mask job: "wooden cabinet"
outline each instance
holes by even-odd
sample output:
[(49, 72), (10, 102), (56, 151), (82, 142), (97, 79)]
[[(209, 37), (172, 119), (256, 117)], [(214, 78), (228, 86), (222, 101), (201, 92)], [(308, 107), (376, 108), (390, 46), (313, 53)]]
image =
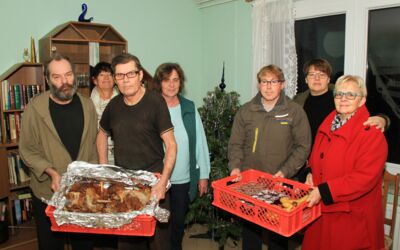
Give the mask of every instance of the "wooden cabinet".
[[(22, 178), (21, 166), (19, 161), (18, 148), (18, 142), (21, 118), (24, 109), (31, 98), (45, 89), (45, 82), (43, 72), (43, 65), (38, 63), (18, 63), (12, 67), (0, 76), (1, 87), (0, 90), (0, 121), (1, 125), (0, 156), (0, 205), (6, 204), (7, 212), (5, 216), (8, 222), (12, 227), (11, 233), (9, 241), (0, 245), (0, 249), (35, 249), (36, 245), (36, 235), (33, 221), (23, 222), (22, 226), (14, 230), (14, 226), (17, 225), (15, 213), (16, 209), (15, 204), (19, 202), (21, 215), (23, 218), (22, 212), (26, 205), (29, 207), (26, 195), (29, 191), (29, 183), (26, 176)], [(22, 199), (22, 194), (25, 194), (24, 199)], [(32, 233), (21, 233), (28, 231)]]
[[(79, 92), (89, 95), (90, 91), (89, 82), (90, 67), (98, 61), (103, 61), (111, 63), (112, 58), (117, 55), (127, 52), (127, 42), (124, 37), (117, 32), (111, 25), (79, 22), (68, 22), (58, 26), (49, 32), (49, 33), (39, 40), (39, 46), (40, 50), (39, 57), (40, 62), (46, 62), (51, 56), (56, 51), (70, 58), (74, 65), (79, 88)], [(144, 82), (148, 82), (152, 77), (145, 70)]]
[(75, 71), (75, 80), (77, 81), (79, 89), (78, 91), (86, 95), (90, 95), (90, 85), (89, 80), (91, 62), (93, 64), (99, 61), (111, 62), (112, 58), (116, 55), (127, 52), (127, 42), (111, 25), (77, 22), (67, 22), (56, 27), (39, 40), (39, 60), (44, 63), (48, 60), (54, 52), (58, 52), (70, 58), (74, 65)]

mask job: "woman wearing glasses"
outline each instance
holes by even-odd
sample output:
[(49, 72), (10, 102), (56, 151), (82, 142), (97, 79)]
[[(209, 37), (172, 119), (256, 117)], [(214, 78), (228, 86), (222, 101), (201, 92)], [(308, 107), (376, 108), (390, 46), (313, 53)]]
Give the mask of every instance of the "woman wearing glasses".
[(364, 81), (358, 76), (344, 75), (337, 80), (333, 94), (334, 96), (335, 110), (328, 115), (319, 128), (309, 162), (311, 173), (307, 175), (307, 183), (314, 187), (308, 199), (310, 207), (322, 201), (322, 216), (318, 219), (306, 230), (302, 248), (306, 250), (313, 249), (384, 249), (383, 214), (381, 203), (381, 195), (382, 175), (387, 155), (387, 144), (383, 133), (379, 130), (363, 125), (364, 121), (369, 117), (369, 113), (365, 105), (367, 93)]
[[(314, 141), (318, 128), (330, 112), (331, 113), (335, 108), (333, 94), (334, 84), (330, 84), (330, 77), (333, 69), (327, 60), (317, 58), (309, 61), (303, 66), (303, 71), (306, 78), (305, 80), (309, 89), (295, 96), (294, 101), (302, 106), (303, 106), (309, 120), (312, 134), (312, 141)], [(384, 131), (389, 127), (390, 121), (389, 117), (382, 114), (375, 116), (367, 117), (364, 125), (373, 126)], [(307, 173), (303, 167), (299, 172), (297, 176), (300, 181), (304, 183)]]

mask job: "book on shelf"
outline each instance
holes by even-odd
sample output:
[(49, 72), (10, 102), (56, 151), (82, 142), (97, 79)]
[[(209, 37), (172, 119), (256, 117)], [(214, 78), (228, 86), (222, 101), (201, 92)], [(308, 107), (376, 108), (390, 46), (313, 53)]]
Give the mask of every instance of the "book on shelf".
[(15, 159), (18, 171), (19, 178), (21, 182), (26, 182), (30, 180), (29, 171), (28, 167), (25, 165), (21, 158), (19, 154), (15, 154)]
[(16, 129), (17, 138), (19, 138), (21, 127), (21, 113), (17, 112), (14, 113), (15, 117), (15, 121)]
[(15, 105), (15, 109), (21, 109), (21, 108), (20, 91), (21, 85), (17, 84), (13, 86), (14, 90), (14, 95)]
[(15, 115), (12, 113), (7, 115), (9, 116), (8, 122), (9, 120), (10, 134), (10, 140), (12, 141), (16, 141), (17, 139), (16, 123), (15, 119)]
[(15, 104), (14, 91), (14, 87), (11, 85), (8, 86), (9, 88), (8, 94), (9, 96), (8, 111), (10, 109), (15, 109)]
[(14, 214), (17, 224), (21, 224), (22, 222), (22, 215), (21, 204), (21, 200), (17, 199), (15, 199), (14, 202)]
[(9, 117), (7, 113), (5, 113), (4, 116), (4, 126), (5, 128), (4, 141), (10, 141), (11, 136), (10, 132), (10, 128)]
[(8, 110), (8, 102), (9, 104), (8, 98), (9, 86), (9, 82), (7, 80), (3, 80), (1, 84), (2, 84), (2, 106), (3, 110)]
[(36, 84), (24, 85), (26, 84), (11, 84), (5, 79), (2, 83), (2, 92), (3, 110), (6, 111), (16, 109), (21, 109), (25, 108), (30, 99), (31, 99), (37, 94), (41, 93), (41, 89), (40, 85)]
[(11, 184), (17, 184), (17, 178), (16, 176), (14, 162), (12, 156), (10, 156), (10, 153), (7, 158), (8, 162), (9, 178), (10, 185)]
[(32, 198), (32, 194), (28, 192), (29, 193), (21, 193), (17, 195), (18, 199), (22, 200), (26, 199), (30, 199)]
[(7, 206), (6, 202), (2, 201), (0, 201), (0, 221), (5, 221), (6, 217), (6, 210)]
[(20, 193), (22, 194), (18, 194), (17, 198), (14, 199), (14, 203), (13, 216), (14, 217), (17, 224), (21, 224), (21, 223), (29, 220), (32, 219), (33, 215), (32, 202), (32, 197), (30, 193)]
[(9, 173), (10, 179), (9, 177), (10, 184), (14, 184), (17, 185), (26, 182), (30, 180), (29, 171), (27, 167), (23, 162), (20, 156), (17, 152), (10, 152), (7, 157), (8, 157), (8, 161)]

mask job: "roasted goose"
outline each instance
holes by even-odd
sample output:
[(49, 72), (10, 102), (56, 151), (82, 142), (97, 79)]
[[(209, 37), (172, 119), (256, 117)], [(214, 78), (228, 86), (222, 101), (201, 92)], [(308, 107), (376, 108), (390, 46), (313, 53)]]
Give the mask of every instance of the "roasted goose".
[(151, 187), (147, 185), (137, 184), (134, 186), (129, 186), (121, 182), (109, 181), (100, 181), (92, 179), (87, 179), (74, 183), (65, 194), (67, 201), (65, 208), (65, 210), (72, 212), (99, 213), (114, 213), (134, 211), (143, 209), (150, 201), (151, 191)]

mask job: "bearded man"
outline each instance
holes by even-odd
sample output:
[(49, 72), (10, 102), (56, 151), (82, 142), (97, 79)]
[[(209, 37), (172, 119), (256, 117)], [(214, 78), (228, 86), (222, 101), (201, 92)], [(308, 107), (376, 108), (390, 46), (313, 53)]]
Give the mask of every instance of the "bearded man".
[[(96, 150), (97, 116), (94, 105), (90, 99), (77, 93), (77, 86), (71, 61), (66, 57), (56, 53), (45, 65), (45, 77), (48, 84), (49, 90), (33, 98), (25, 110), (22, 118), (19, 147), (21, 157), (30, 170), (31, 181), (30, 186), (33, 193), (33, 207), (37, 230), (39, 250), (48, 249), (64, 249), (66, 235), (62, 233), (55, 233), (50, 230), (51, 223), (45, 214), (46, 205), (41, 199), (49, 200), (54, 192), (59, 190), (61, 176), (66, 170), (69, 163), (76, 160), (97, 163), (98, 159)], [(70, 234), (69, 238), (73, 249), (92, 249), (93, 242), (87, 237), (77, 234)]]

